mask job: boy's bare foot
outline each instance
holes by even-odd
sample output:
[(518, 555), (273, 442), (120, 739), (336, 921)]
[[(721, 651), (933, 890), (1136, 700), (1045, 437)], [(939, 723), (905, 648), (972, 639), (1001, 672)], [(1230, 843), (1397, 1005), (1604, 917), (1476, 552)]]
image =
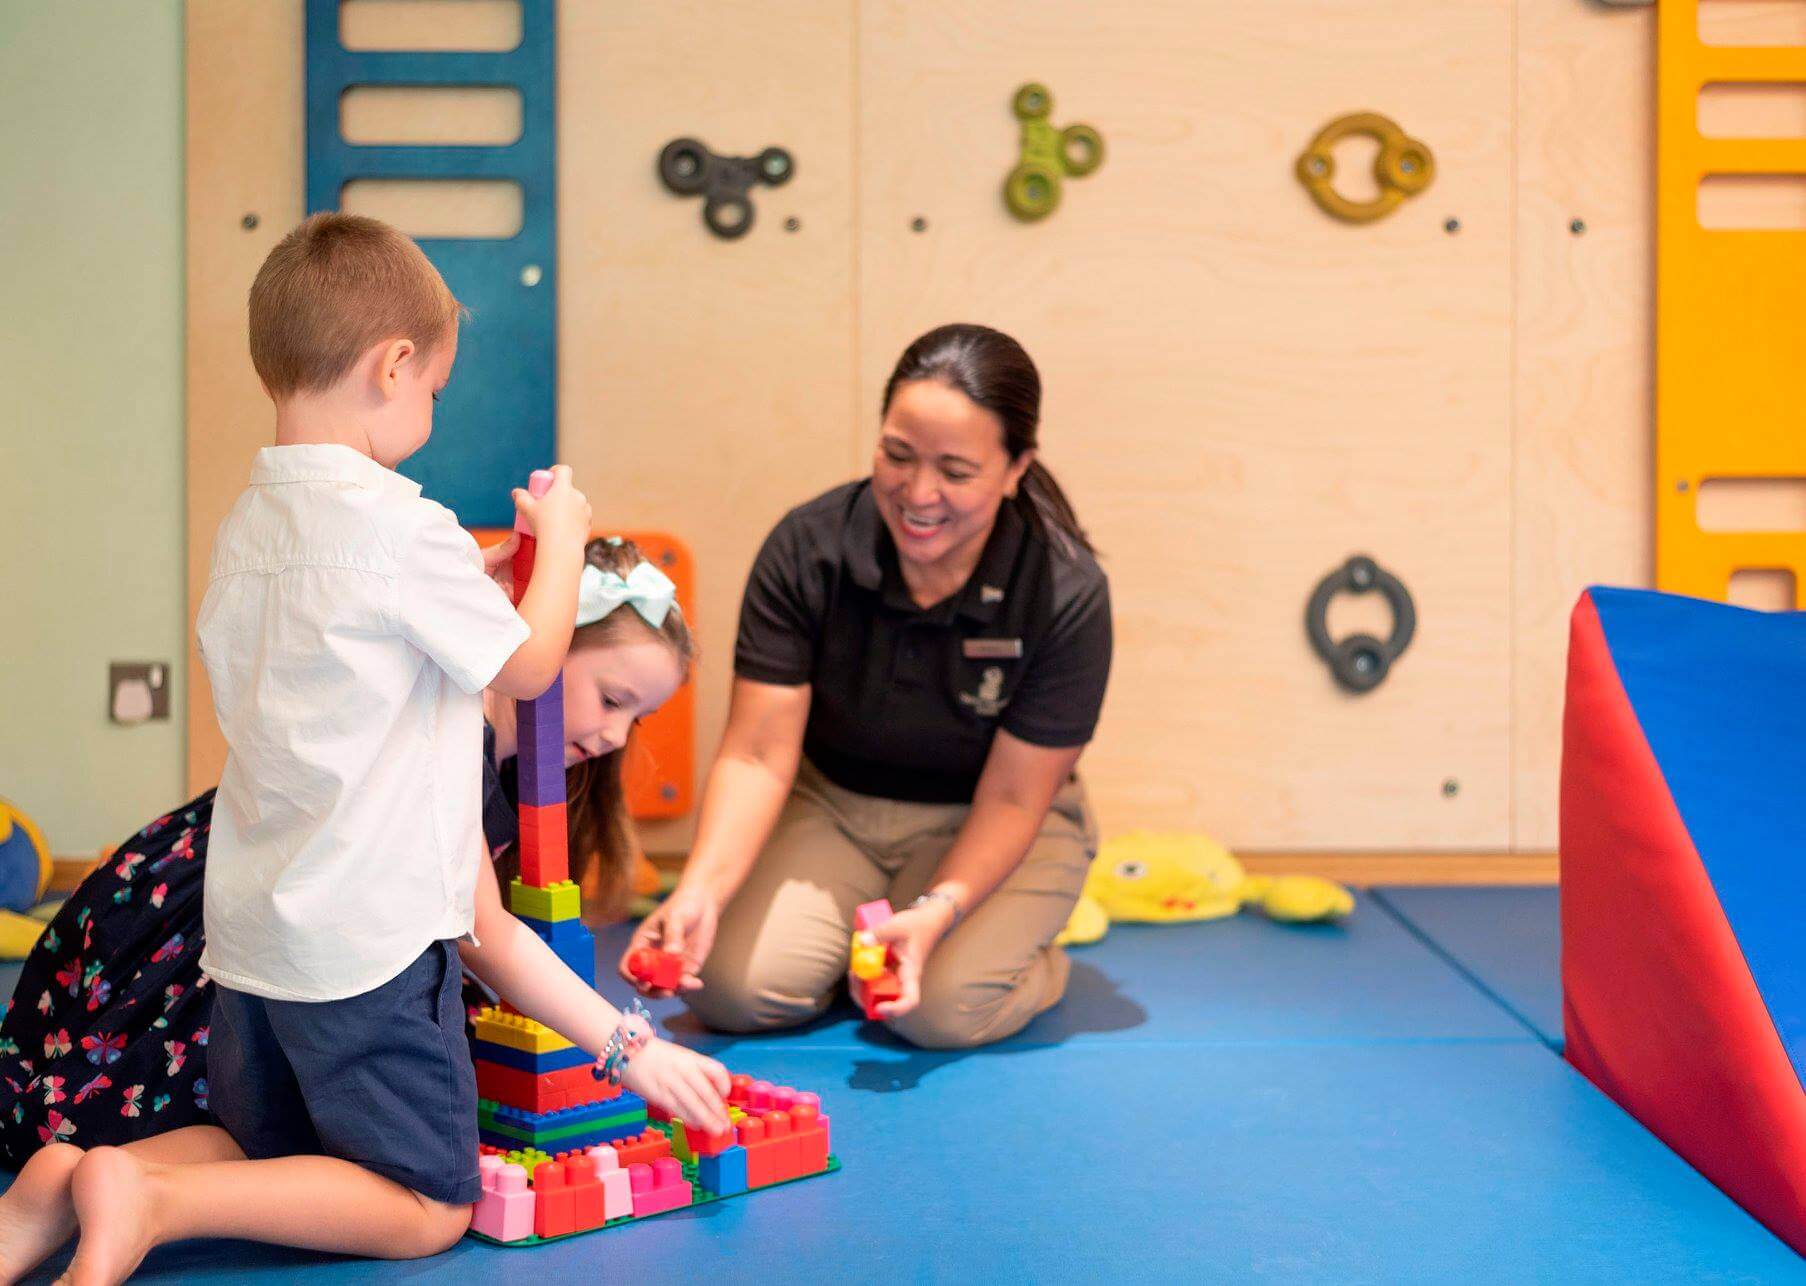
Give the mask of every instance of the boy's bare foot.
[(5, 1194), (0, 1196), (0, 1283), (12, 1284), (61, 1246), (75, 1230), (76, 1220), (70, 1194), (71, 1175), (84, 1155), (83, 1149), (66, 1143), (52, 1143), (33, 1154)]
[(81, 1229), (77, 1250), (61, 1281), (74, 1286), (112, 1286), (125, 1280), (137, 1267), (154, 1244), (154, 1195), (147, 1167), (122, 1149), (105, 1147), (88, 1152), (76, 1167), (70, 1185), (71, 1199)]

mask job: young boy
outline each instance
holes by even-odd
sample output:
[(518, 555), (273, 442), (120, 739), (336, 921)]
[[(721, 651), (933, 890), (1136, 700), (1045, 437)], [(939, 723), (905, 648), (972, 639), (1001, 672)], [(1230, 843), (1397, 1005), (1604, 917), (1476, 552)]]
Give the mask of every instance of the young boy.
[[(224, 1128), (196, 1126), (119, 1149), (54, 1145), (35, 1156), (0, 1205), (0, 1277), (13, 1278), (81, 1228), (69, 1279), (84, 1284), (122, 1281), (156, 1243), (218, 1235), (394, 1259), (435, 1254), (464, 1234), (478, 1190), (475, 1084), (460, 999), (460, 958), (517, 1007), (595, 1054), (626, 1021), (503, 908), (480, 831), (482, 690), (531, 699), (556, 678), (571, 640), (590, 507), (561, 465), (543, 498), (517, 490), (514, 501), (539, 540), (534, 575), (517, 611), (489, 574), (511, 550), (481, 555), (471, 537), (392, 468), (424, 444), (455, 357), (459, 304), (413, 242), (375, 220), (323, 213), (305, 221), (270, 253), (249, 295), (252, 361), (276, 408), (275, 445), (257, 453), (249, 486), (218, 531), (198, 634), (229, 756), (217, 796), (206, 884), (204, 966), (217, 988), (208, 1052), (211, 1106)], [(727, 1073), (715, 1062), (655, 1039), (632, 1056), (623, 1079), (640, 1095), (707, 1129), (726, 1129)]]

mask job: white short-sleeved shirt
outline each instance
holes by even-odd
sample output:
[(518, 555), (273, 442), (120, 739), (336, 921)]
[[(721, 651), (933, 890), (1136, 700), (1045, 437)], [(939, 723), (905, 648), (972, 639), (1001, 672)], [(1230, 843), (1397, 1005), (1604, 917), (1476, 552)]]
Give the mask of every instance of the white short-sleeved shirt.
[(481, 838), (482, 691), (530, 633), (501, 588), (484, 573), (478, 546), (445, 508), (420, 496), (419, 486), (346, 446), (300, 445), (262, 448), (244, 491), (217, 533), (196, 628), (228, 754), (215, 805), (205, 883), (205, 970), (220, 984), (267, 998), (321, 1001), (362, 994), (394, 978), (434, 940), (457, 938), (471, 931)]

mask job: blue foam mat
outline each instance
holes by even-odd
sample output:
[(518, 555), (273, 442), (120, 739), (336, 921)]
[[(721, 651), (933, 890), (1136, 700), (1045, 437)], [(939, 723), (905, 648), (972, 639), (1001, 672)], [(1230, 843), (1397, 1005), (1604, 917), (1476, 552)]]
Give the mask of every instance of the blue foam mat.
[[(383, 1280), (466, 1282), (690, 1277), (718, 1282), (845, 1281), (856, 1263), (885, 1282), (1308, 1281), (1350, 1282), (1798, 1280), (1801, 1261), (1535, 1041), (1506, 1045), (1157, 1047), (1144, 1043), (871, 1057), (905, 1066), (875, 1082), (853, 1051), (743, 1050), (742, 1070), (822, 1092), (844, 1168), (840, 1174), (522, 1253), (465, 1242), (439, 1258), (407, 1264), (362, 1263), (222, 1242), (164, 1247), (147, 1260), (142, 1280), (274, 1280), (304, 1268), (308, 1282)], [(849, 1085), (904, 1082), (904, 1092), (862, 1092)], [(1084, 1103), (1081, 1115), (1064, 1115), (1060, 1103)]]
[(1452, 888), (1401, 887), (1372, 890), (1371, 898), (1402, 919), (1454, 965), (1553, 1048), (1560, 1049), (1564, 1040), (1561, 1003), (1559, 897), (1554, 887)]
[[(1291, 930), (1253, 918), (1172, 928), (1121, 926), (1098, 946), (1076, 952), (1069, 1000), (1010, 1041), (980, 1052), (915, 1051), (843, 1010), (799, 1032), (764, 1038), (707, 1037), (734, 1070), (821, 1093), (844, 1169), (834, 1176), (525, 1252), (466, 1242), (434, 1260), (388, 1265), (222, 1241), (162, 1247), (145, 1263), (143, 1280), (519, 1281), (525, 1255), (535, 1280), (617, 1274), (661, 1278), (672, 1266), (719, 1282), (845, 1281), (852, 1264), (882, 1265), (884, 1281), (1241, 1281), (1786, 1281), (1806, 1279), (1799, 1259), (1564, 1064), (1479, 983), (1478, 950), (1522, 951), (1518, 917), (1463, 914), (1464, 949), (1446, 926), (1418, 929), (1437, 899), (1367, 898), (1345, 931)], [(620, 925), (598, 935), (599, 976), (618, 998), (613, 969), (628, 932)], [(676, 1001), (653, 1007), (683, 1033)]]

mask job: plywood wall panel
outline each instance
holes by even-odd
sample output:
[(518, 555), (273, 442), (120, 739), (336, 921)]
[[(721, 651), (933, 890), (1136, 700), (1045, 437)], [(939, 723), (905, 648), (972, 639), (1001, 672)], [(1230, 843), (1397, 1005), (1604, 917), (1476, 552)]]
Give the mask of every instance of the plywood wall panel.
[(302, 6), (251, 0), (188, 0), (187, 21), (186, 405), (189, 679), (188, 784), (194, 792), (217, 783), (226, 752), (213, 712), (209, 686), (191, 642), (195, 612), (205, 590), (213, 534), (247, 478), (252, 454), (270, 440), (274, 416), (249, 363), (246, 334), (246, 296), (266, 253), (302, 215)]
[(1582, 589), (1593, 583), (1648, 585), (1652, 580), (1654, 10), (1521, 0), (1518, 19), (1516, 316), (1515, 323), (1515, 502), (1513, 522), (1513, 846), (1523, 851), (1555, 847), (1561, 722), (1568, 616)]
[[(1105, 552), (1117, 607), (1118, 659), (1102, 735), (1085, 762), (1106, 826), (1204, 827), (1239, 845), (1502, 847), (1507, 837), (1508, 642), (1510, 6), (1503, 4), (1313, 3), (1309, 22), (1285, 23), (1263, 7), (1150, 2), (1107, 14), (1091, 5), (942, 2), (863, 5), (860, 77), (862, 399), (870, 406), (894, 355), (921, 328), (958, 317), (985, 320), (1019, 334), (1046, 376), (1045, 452)], [(1397, 571), (1419, 597), (1420, 637), (1387, 685), (1363, 699), (1339, 694), (1305, 643), (1301, 610), (1318, 577), (1363, 550)], [(1328, 118), (1358, 109), (1383, 110), (1437, 151), (1437, 184), (1387, 221), (1357, 229), (1328, 220), (1292, 179), (1292, 159)], [(1068, 184), (1061, 209), (1037, 226), (1016, 224), (997, 197), (1016, 145), (1009, 95), (1030, 78), (1052, 88), (1055, 124), (1081, 119), (1103, 130), (1109, 158), (1095, 176)], [(1459, 238), (1441, 230), (1449, 212), (1464, 220)]]
[[(792, 0), (742, 7), (687, 0), (683, 3), (560, 6), (560, 451), (584, 481), (600, 525), (667, 530), (688, 543), (697, 561), (698, 602), (694, 606), (703, 652), (698, 693), (698, 757), (705, 772), (724, 723), (737, 611), (745, 574), (770, 527), (792, 506), (853, 475), (853, 302), (852, 9), (840, 0)], [(704, 229), (699, 200), (674, 198), (659, 183), (654, 164), (663, 145), (679, 136), (694, 136), (719, 153), (750, 155), (775, 144), (793, 153), (796, 175), (786, 186), (755, 188), (756, 223), (746, 237), (724, 242)], [(690, 833), (687, 821), (646, 828), (649, 847), (682, 848)]]

